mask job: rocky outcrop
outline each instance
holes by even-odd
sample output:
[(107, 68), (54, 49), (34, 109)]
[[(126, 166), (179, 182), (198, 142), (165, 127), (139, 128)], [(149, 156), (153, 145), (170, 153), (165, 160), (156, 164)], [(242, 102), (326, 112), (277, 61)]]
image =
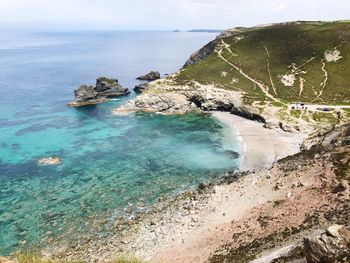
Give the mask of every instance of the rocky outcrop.
[[(136, 111), (159, 112), (166, 114), (182, 114), (199, 110), (210, 111), (230, 111), (234, 107), (240, 107), (241, 103), (241, 97), (240, 93), (216, 88), (212, 86), (198, 85), (194, 87), (185, 86), (181, 87), (166, 86), (162, 83), (158, 83), (155, 85), (160, 85), (154, 93), (152, 89), (150, 91), (139, 96), (125, 105), (113, 111), (117, 113), (131, 111)], [(155, 88), (152, 84), (151, 88)]]
[(75, 101), (69, 103), (68, 105), (72, 107), (77, 107), (97, 104), (106, 101), (110, 98), (125, 95), (130, 93), (128, 89), (124, 88), (119, 84), (117, 79), (108, 78), (104, 77), (101, 77), (97, 79), (95, 87), (91, 86), (83, 85), (78, 88), (79, 89), (74, 90), (75, 97)]
[(152, 71), (148, 73), (148, 74), (140, 76), (137, 78), (138, 80), (153, 81), (159, 79), (160, 79), (160, 73), (157, 71)]
[(215, 39), (207, 44), (203, 47), (191, 55), (190, 57), (185, 63), (183, 67), (184, 68), (186, 68), (197, 63), (202, 60), (206, 59), (207, 58), (214, 53), (216, 48), (218, 44), (218, 39)]
[(350, 145), (350, 126), (349, 124), (345, 124), (343, 125), (335, 128), (330, 126), (319, 129), (315, 132), (311, 134), (310, 135), (303, 143), (301, 147), (302, 150), (307, 150), (316, 145), (320, 146), (327, 147), (334, 145), (337, 146), (346, 145)]
[(320, 235), (315, 237), (309, 238), (304, 239), (304, 248), (307, 260), (308, 263), (334, 262), (348, 262), (350, 255), (350, 228), (345, 226), (337, 225), (333, 225)]
[(148, 83), (143, 83), (136, 85), (134, 89), (135, 92), (140, 93), (146, 91), (148, 88)]
[(231, 113), (245, 118), (248, 119), (261, 122), (264, 123), (266, 122), (264, 117), (261, 116), (256, 108), (252, 108), (245, 106), (242, 106), (238, 107), (232, 107), (231, 112)]

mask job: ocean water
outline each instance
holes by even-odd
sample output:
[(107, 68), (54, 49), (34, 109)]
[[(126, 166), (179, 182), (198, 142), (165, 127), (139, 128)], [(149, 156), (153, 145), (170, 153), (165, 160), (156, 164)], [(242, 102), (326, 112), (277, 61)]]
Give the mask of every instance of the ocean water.
[[(195, 187), (199, 182), (222, 175), (225, 171), (237, 168), (239, 162), (225, 154), (225, 150), (238, 150), (237, 143), (230, 130), (208, 115), (192, 114), (181, 116), (166, 116), (154, 114), (138, 113), (127, 116), (115, 116), (110, 111), (134, 97), (135, 93), (99, 105), (82, 108), (70, 108), (65, 104), (73, 99), (73, 89), (82, 84), (93, 84), (98, 76), (116, 77), (124, 87), (131, 89), (137, 82), (134, 78), (151, 70), (158, 70), (162, 73), (171, 73), (180, 68), (189, 55), (215, 37), (213, 33), (131, 32), (86, 32), (1, 32), (0, 40), (0, 255), (7, 255), (19, 249), (25, 249), (33, 245), (41, 244), (48, 234), (53, 238), (70, 238), (64, 234), (74, 229), (77, 236), (88, 231), (86, 221), (92, 217), (112, 220), (128, 206), (135, 207), (141, 202), (147, 207), (153, 204), (162, 195), (171, 195)], [(51, 156), (60, 156), (62, 163), (56, 166), (37, 166), (37, 159)]]

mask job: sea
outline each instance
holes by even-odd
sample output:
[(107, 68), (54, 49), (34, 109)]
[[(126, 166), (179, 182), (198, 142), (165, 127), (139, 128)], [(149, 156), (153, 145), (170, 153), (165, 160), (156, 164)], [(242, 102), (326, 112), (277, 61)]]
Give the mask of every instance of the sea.
[[(171, 196), (194, 188), (201, 182), (214, 179), (231, 170), (238, 169), (240, 160), (225, 154), (227, 150), (239, 151), (237, 138), (227, 126), (207, 114), (193, 114), (168, 116), (148, 113), (136, 113), (124, 116), (113, 115), (112, 110), (138, 95), (133, 92), (133, 87), (139, 83), (135, 78), (152, 70), (160, 71), (163, 77), (177, 71), (191, 54), (216, 37), (215, 33), (176, 32), (77, 31), (34, 32), (30, 31), (3, 31), (0, 35), (0, 255), (9, 255), (14, 252), (45, 244), (49, 234), (51, 241), (57, 238), (68, 239), (73, 228), (76, 237), (92, 230), (86, 222), (94, 218), (113, 220), (119, 215), (124, 215), (126, 207), (135, 208), (141, 205), (144, 209), (150, 208), (162, 196)], [(74, 100), (74, 89), (83, 84), (95, 84), (96, 78), (101, 76), (117, 78), (122, 86), (131, 89), (131, 94), (98, 105), (79, 108), (68, 107), (67, 102)], [(62, 161), (60, 165), (45, 166), (37, 165), (38, 158), (58, 156)], [(103, 233), (101, 238), (109, 234)]]

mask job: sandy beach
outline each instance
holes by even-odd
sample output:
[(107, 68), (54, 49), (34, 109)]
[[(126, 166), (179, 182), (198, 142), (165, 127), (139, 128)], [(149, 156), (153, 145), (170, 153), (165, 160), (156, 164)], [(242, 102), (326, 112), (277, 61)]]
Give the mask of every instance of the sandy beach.
[(231, 128), (233, 133), (240, 138), (240, 145), (242, 157), (240, 170), (258, 170), (264, 168), (270, 167), (274, 162), (287, 156), (295, 154), (300, 151), (300, 147), (307, 135), (300, 133), (293, 133), (285, 132), (280, 129), (274, 130), (264, 128), (262, 123), (246, 119), (242, 117), (231, 114), (227, 112), (215, 112), (211, 114)]

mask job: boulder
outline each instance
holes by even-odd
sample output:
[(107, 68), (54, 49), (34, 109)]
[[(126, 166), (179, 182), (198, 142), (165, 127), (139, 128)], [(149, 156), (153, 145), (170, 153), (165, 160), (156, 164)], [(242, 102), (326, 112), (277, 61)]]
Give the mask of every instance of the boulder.
[(134, 91), (140, 93), (146, 91), (148, 88), (148, 83), (142, 83), (140, 84), (135, 86)]
[(331, 226), (325, 231), (318, 236), (304, 239), (304, 250), (306, 257), (308, 263), (331, 262), (348, 262), (345, 260), (350, 258), (350, 228), (345, 226), (338, 225)]
[(78, 88), (79, 89), (74, 90), (75, 97), (75, 101), (69, 103), (68, 105), (72, 107), (77, 107), (97, 104), (108, 100), (108, 98), (122, 96), (130, 93), (128, 89), (124, 88), (119, 84), (117, 79), (108, 78), (104, 77), (101, 77), (96, 80), (96, 87), (91, 86), (83, 85)]
[(157, 71), (152, 71), (148, 73), (148, 74), (140, 76), (137, 78), (138, 80), (153, 81), (159, 79), (160, 79), (160, 73)]

